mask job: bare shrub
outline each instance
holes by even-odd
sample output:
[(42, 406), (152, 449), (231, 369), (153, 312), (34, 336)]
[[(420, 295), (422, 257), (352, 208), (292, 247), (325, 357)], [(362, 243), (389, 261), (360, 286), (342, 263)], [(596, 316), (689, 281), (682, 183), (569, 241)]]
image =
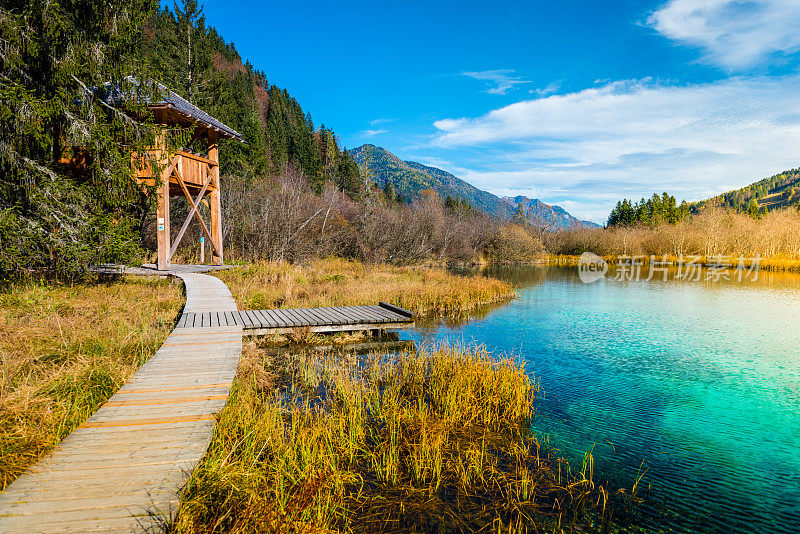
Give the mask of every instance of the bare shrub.
[(517, 224), (509, 224), (499, 228), (490, 241), (488, 251), (490, 258), (497, 263), (532, 263), (543, 258), (544, 248), (540, 240), (525, 228)]
[(496, 226), (488, 217), (477, 213), (466, 215), (449, 213), (435, 192), (425, 192), (411, 205), (388, 205), (379, 192), (367, 196), (363, 202), (354, 201), (329, 183), (321, 194), (313, 194), (301, 173), (287, 167), (281, 175), (271, 179), (230, 176), (223, 180), (225, 200), (223, 218), (224, 239), (229, 252), (242, 259), (257, 260), (297, 261), (309, 258), (336, 255), (355, 258), (371, 263), (413, 263), (430, 260), (463, 263), (473, 261), (481, 254)]

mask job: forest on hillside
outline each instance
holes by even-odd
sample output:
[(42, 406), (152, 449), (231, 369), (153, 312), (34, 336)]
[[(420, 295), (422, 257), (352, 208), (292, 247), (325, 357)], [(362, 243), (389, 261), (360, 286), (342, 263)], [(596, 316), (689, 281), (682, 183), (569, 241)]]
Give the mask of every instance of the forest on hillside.
[(800, 168), (789, 170), (755, 182), (742, 188), (724, 193), (705, 200), (693, 203), (692, 208), (696, 211), (708, 206), (715, 206), (749, 213), (753, 215), (776, 209), (793, 207), (791, 208), (800, 209), (800, 195), (797, 190), (800, 185)]
[[(129, 263), (152, 259), (154, 247), (154, 196), (134, 182), (130, 156), (150, 146), (159, 130), (143, 105), (119, 107), (96, 96), (98, 88), (123, 84), (130, 78), (158, 81), (242, 134), (245, 142), (221, 141), (220, 150), (224, 238), (227, 260), (273, 259), (295, 261), (312, 256), (337, 254), (368, 261), (413, 262), (424, 260), (469, 261), (498, 249), (501, 223), (482, 214), (451, 205), (427, 191), (405, 200), (390, 188), (379, 188), (356, 164), (330, 128), (314, 122), (287, 90), (269, 82), (268, 75), (240, 56), (234, 45), (206, 23), (202, 5), (190, 0), (161, 8), (156, 0), (121, 0), (109, 3), (42, 1), (7, 1), (0, 9), (3, 68), (0, 85), (0, 266), (6, 280), (23, 272), (75, 276), (97, 263)], [(201, 232), (193, 221), (176, 256), (181, 260), (196, 262)], [(183, 198), (170, 201), (173, 224), (180, 224), (189, 207)], [(79, 172), (65, 163), (84, 153), (89, 154)], [(540, 250), (529, 237), (524, 246), (511, 249)], [(171, 129), (171, 139), (189, 138)]]
[[(93, 96), (93, 89), (125, 80), (127, 76), (157, 80), (243, 134), (247, 143), (224, 141), (220, 148), (222, 174), (246, 180), (278, 175), (290, 167), (302, 173), (310, 189), (320, 194), (327, 182), (357, 199), (363, 189), (359, 171), (330, 128), (315, 125), (288, 91), (270, 83), (266, 75), (241, 58), (233, 45), (206, 24), (202, 7), (193, 0), (162, 9), (155, 0), (127, 0), (105, 3), (81, 0), (74, 2), (5, 2), (0, 9), (1, 68), (0, 79), (0, 258), (4, 270), (78, 271), (93, 263), (130, 260), (143, 255), (152, 200), (132, 181), (131, 154), (151, 144), (157, 128), (136, 109), (118, 109)], [(78, 174), (64, 164), (77, 146), (90, 152), (88, 167)]]

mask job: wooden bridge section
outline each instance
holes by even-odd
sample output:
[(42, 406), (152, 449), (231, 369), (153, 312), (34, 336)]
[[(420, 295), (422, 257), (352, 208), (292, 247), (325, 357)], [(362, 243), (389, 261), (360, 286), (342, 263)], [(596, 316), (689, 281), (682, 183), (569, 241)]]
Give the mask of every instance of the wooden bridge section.
[[(241, 354), (242, 327), (237, 324), (175, 329), (154, 356), (90, 418), (59, 444), (56, 449), (0, 493), (0, 533), (137, 532), (158, 530), (157, 523), (178, 509), (180, 489), (197, 463), (204, 455), (211, 440), (215, 416), (225, 405)], [(210, 310), (225, 314), (237, 312), (236, 305), (227, 288), (218, 278), (199, 274), (182, 274), (188, 296), (184, 312), (202, 315)]]
[(199, 313), (188, 311), (183, 314), (177, 324), (176, 331), (186, 328), (216, 328), (222, 326), (237, 326), (242, 328), (244, 335), (281, 334), (305, 330), (311, 332), (334, 332), (368, 330), (378, 330), (408, 328), (414, 326), (413, 313), (386, 303), (378, 305), (361, 306), (306, 308), (287, 308), (283, 309), (223, 312), (211, 312)]

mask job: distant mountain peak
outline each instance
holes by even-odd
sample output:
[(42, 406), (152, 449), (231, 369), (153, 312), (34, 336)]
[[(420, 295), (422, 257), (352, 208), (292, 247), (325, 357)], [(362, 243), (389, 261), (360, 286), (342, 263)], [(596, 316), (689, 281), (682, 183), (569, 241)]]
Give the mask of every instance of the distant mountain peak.
[(554, 229), (577, 226), (598, 226), (594, 223), (577, 220), (559, 206), (550, 206), (536, 199), (532, 199), (522, 196), (500, 198), (488, 192), (479, 189), (450, 173), (438, 168), (411, 161), (402, 160), (384, 148), (370, 144), (364, 144), (349, 151), (356, 163), (363, 168), (378, 186), (383, 187), (387, 181), (391, 182), (396, 192), (408, 199), (416, 198), (422, 190), (433, 189), (443, 200), (449, 196), (456, 200), (463, 200), (473, 207), (485, 213), (504, 219), (511, 219), (515, 214), (519, 205), (523, 205), (529, 216), (550, 223)]

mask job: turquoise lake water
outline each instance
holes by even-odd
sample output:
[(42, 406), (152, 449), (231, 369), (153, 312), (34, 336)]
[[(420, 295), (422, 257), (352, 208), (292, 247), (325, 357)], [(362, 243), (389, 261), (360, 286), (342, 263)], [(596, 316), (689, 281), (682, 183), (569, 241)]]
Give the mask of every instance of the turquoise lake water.
[(629, 488), (641, 469), (648, 469), (641, 483), (646, 500), (636, 521), (654, 531), (693, 532), (800, 532), (800, 275), (761, 272), (757, 281), (652, 281), (624, 282), (606, 278), (591, 284), (581, 283), (576, 269), (548, 269), (497, 270), (488, 274), (512, 281), (519, 287), (518, 298), (460, 326), (427, 325), (402, 334), (418, 343), (444, 341), (486, 345), (493, 353), (518, 356), (543, 387), (544, 397), (538, 400), (535, 430), (550, 437), (550, 443), (579, 466), (584, 452), (593, 449), (596, 479)]

